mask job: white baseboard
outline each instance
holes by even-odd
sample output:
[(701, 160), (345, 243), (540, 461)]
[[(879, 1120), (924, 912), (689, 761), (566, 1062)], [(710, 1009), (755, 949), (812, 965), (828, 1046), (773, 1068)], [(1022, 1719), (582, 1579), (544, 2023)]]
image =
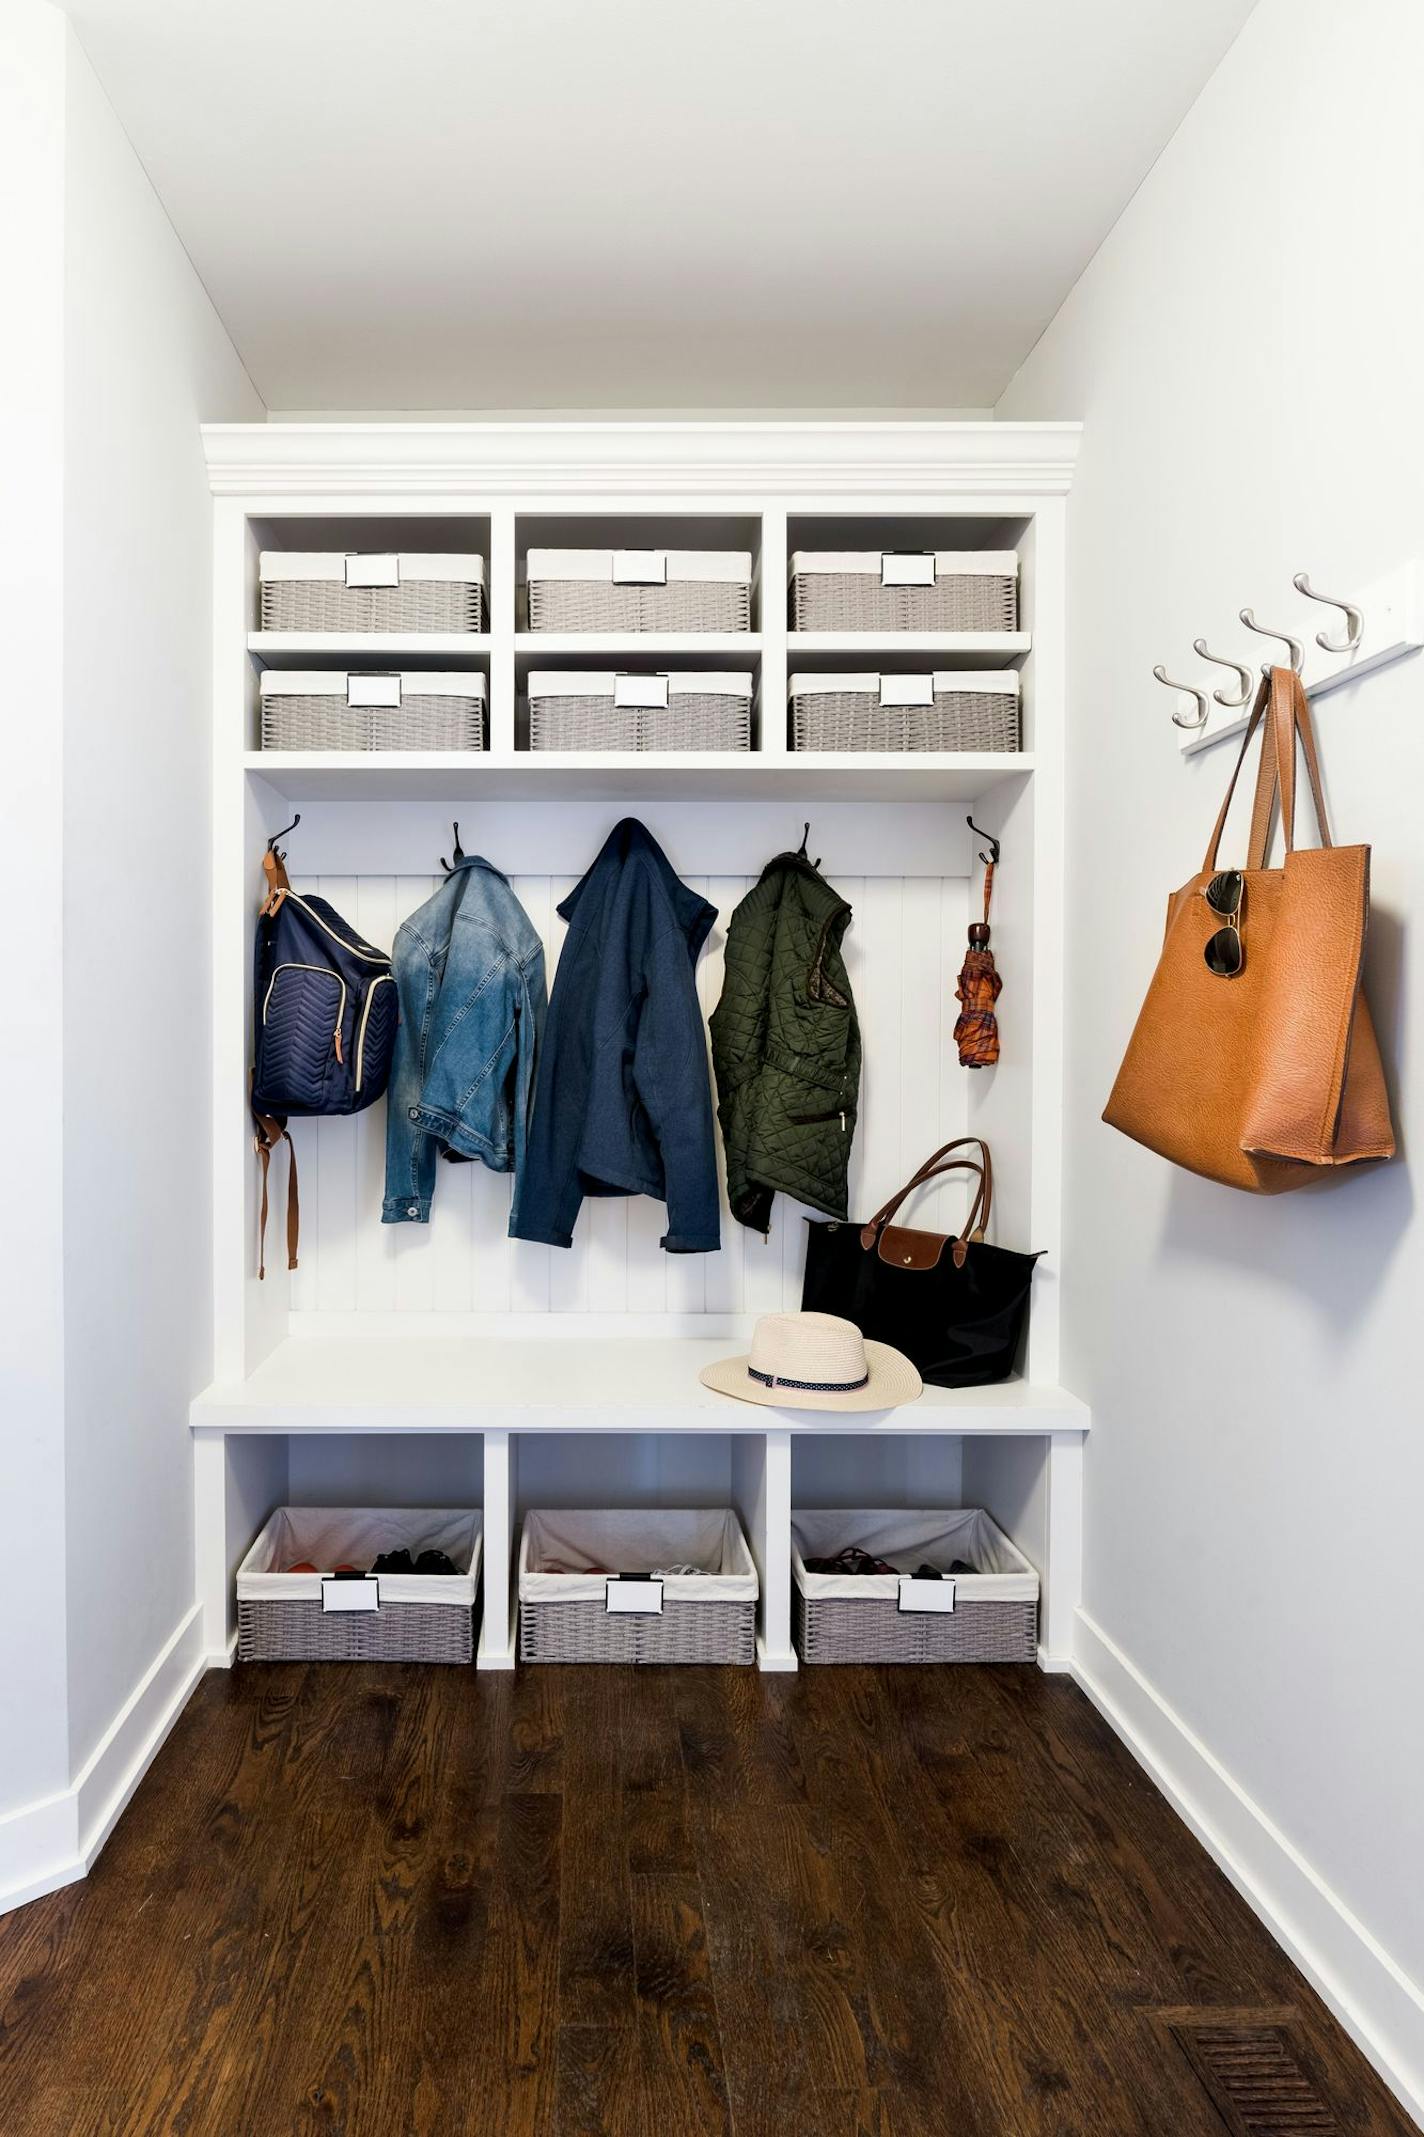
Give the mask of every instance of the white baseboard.
[(78, 1858), (73, 1792), (69, 1791), (31, 1803), (0, 1817), (0, 1914), (76, 1880), (84, 1874), (84, 1867)]
[(86, 1875), (209, 1663), (201, 1647), (201, 1612), (195, 1603), (154, 1659), (67, 1790), (0, 1820), (0, 1912), (5, 1912)]
[(1080, 1608), (1076, 1614), (1075, 1679), (1413, 2116), (1424, 2127), (1424, 1994), (1094, 1620)]

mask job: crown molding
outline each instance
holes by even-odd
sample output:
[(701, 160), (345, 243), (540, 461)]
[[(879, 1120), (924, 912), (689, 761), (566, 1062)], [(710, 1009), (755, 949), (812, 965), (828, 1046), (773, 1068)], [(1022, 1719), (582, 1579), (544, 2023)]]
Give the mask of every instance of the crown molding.
[(521, 422), (474, 423), (228, 424), (202, 426), (211, 490), (217, 496), (360, 495), (364, 497), (639, 496), (785, 493), (798, 496), (1062, 495), (1069, 489), (1082, 426), (1075, 423), (917, 422)]

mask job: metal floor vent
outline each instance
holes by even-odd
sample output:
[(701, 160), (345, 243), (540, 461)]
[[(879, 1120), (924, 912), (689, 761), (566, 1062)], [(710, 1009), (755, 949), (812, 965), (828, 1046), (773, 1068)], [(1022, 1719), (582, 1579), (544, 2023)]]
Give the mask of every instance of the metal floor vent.
[(1170, 2029), (1232, 2137), (1347, 2137), (1346, 2131), (1306, 2068), (1288, 2029), (1284, 2026), (1174, 2025)]

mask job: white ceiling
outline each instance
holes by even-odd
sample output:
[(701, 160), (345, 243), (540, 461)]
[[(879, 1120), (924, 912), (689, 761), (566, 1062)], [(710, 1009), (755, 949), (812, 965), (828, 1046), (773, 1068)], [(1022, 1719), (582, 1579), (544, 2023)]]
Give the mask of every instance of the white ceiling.
[(73, 0), (69, 10), (88, 53), (262, 395), (273, 410), (949, 408), (993, 404), (1249, 14), (1253, 0), (381, 0)]

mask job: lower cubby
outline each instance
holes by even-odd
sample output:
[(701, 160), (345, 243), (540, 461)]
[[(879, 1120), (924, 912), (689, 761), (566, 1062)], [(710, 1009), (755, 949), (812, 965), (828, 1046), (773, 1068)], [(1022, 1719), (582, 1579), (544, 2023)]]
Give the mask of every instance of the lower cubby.
[(257, 1408), (244, 1413), (241, 1425), (194, 1425), (198, 1589), (208, 1661), (225, 1667), (235, 1650), (235, 1570), (277, 1506), (470, 1508), (483, 1514), (483, 1574), (477, 1664), (485, 1670), (512, 1670), (518, 1657), (517, 1571), (521, 1526), (529, 1510), (733, 1509), (745, 1535), (757, 1573), (756, 1661), (762, 1671), (794, 1671), (792, 1529), (796, 1509), (893, 1510), (981, 1509), (1038, 1574), (1037, 1660), (1047, 1670), (1068, 1667), (1080, 1579), (1082, 1454), (1087, 1421), (1043, 1426), (1032, 1407), (980, 1413), (984, 1422), (960, 1431), (893, 1430), (894, 1412), (859, 1429), (806, 1414), (755, 1412), (731, 1405), (727, 1430), (687, 1429), (288, 1430)]

